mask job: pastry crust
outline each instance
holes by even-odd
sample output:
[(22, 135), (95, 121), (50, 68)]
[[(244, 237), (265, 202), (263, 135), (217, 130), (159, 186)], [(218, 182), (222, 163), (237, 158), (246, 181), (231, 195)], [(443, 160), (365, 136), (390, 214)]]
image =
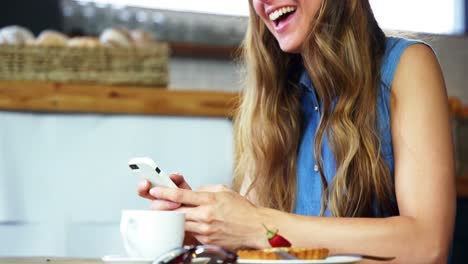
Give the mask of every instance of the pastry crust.
[(275, 248), (259, 250), (239, 250), (237, 253), (240, 259), (245, 259), (268, 260), (277, 260), (282, 259), (274, 252), (280, 250), (285, 251), (294, 256), (300, 259), (306, 260), (325, 259), (328, 255), (330, 251), (326, 248), (300, 248), (290, 247), (288, 248)]

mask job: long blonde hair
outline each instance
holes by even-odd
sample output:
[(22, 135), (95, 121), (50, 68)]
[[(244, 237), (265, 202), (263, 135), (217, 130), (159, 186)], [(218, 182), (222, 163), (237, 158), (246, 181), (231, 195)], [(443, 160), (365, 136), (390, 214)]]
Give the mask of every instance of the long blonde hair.
[[(296, 198), (296, 168), (297, 154), (303, 129), (302, 125), (303, 119), (300, 101), (301, 91), (297, 86), (300, 69), (304, 67), (313, 81), (318, 96), (323, 104), (323, 111), (311, 155), (315, 153), (323, 185), (322, 206), (321, 215), (327, 207), (333, 216), (372, 216), (385, 213), (397, 214), (393, 181), (388, 167), (381, 153), (380, 135), (377, 126), (377, 98), (380, 85), (380, 66), (385, 49), (385, 36), (377, 23), (367, 0), (350, 0), (342, 1), (324, 0), (322, 5), (313, 22), (301, 54), (289, 54), (282, 51), (274, 37), (256, 14), (250, 1), (250, 17), (248, 30), (243, 44), (244, 58), (246, 65), (246, 83), (241, 103), (235, 121), (236, 159), (234, 188), (238, 190), (247, 176), (251, 182), (246, 193), (254, 191), (258, 205), (293, 212)], [(332, 183), (325, 180), (321, 151), (325, 134), (334, 154), (337, 171)]]

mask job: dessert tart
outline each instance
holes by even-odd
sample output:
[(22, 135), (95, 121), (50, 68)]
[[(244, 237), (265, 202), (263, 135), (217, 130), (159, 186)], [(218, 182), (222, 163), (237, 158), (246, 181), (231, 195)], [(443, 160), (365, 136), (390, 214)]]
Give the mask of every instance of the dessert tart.
[(277, 260), (282, 259), (274, 252), (281, 250), (286, 252), (300, 259), (305, 260), (316, 260), (328, 258), (327, 257), (330, 251), (326, 248), (307, 248), (285, 247), (279, 247), (275, 248), (271, 248), (259, 250), (239, 250), (237, 253), (240, 259), (245, 259), (268, 260)]

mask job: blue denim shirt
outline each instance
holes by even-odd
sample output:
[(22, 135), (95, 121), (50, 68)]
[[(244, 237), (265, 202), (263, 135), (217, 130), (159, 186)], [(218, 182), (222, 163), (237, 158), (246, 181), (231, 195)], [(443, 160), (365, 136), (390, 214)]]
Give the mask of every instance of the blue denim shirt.
[[(312, 216), (320, 216), (322, 189), (321, 178), (318, 169), (317, 163), (314, 156), (314, 140), (322, 112), (322, 107), (320, 101), (317, 97), (313, 83), (304, 69), (300, 78), (299, 84), (303, 87), (304, 91), (301, 101), (304, 114), (304, 128), (298, 153), (297, 166), (297, 198), (294, 211), (297, 214)], [(393, 38), (389, 37), (386, 41), (386, 50), (381, 68), (382, 84), (376, 89), (380, 89), (377, 100), (378, 120), (378, 126), (382, 143), (382, 153), (390, 169), (392, 176), (394, 175), (394, 162), (391, 132), (390, 113), (390, 91), (398, 63), (405, 49), (413, 44), (422, 43), (417, 41), (398, 38)], [(328, 143), (326, 135), (323, 142), (322, 152), (324, 175), (328, 183), (331, 182), (336, 172), (336, 165), (333, 153)], [(324, 215), (329, 217), (330, 213), (327, 208)]]

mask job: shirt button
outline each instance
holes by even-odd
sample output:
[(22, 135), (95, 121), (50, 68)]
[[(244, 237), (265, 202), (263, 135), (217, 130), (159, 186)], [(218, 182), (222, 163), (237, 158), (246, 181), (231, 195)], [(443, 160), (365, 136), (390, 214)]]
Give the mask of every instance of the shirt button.
[(317, 172), (319, 171), (319, 166), (317, 165), (314, 166), (314, 171)]
[(317, 106), (316, 105), (314, 109), (317, 113), (319, 111), (319, 107)]

